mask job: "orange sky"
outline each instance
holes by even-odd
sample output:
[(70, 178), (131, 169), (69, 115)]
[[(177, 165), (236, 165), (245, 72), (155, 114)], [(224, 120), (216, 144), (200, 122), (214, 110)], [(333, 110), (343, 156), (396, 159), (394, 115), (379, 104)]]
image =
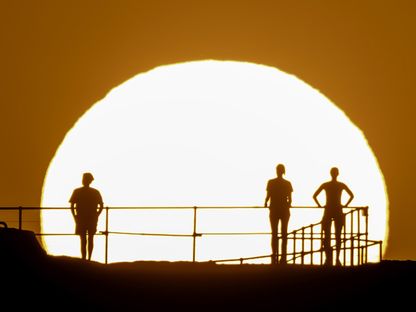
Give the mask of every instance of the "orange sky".
[(85, 111), (111, 89), (136, 74), (161, 65), (191, 60), (216, 59), (248, 61), (273, 66), (295, 75), (323, 93), (347, 113), (354, 123), (363, 130), (379, 162), (387, 183), (390, 203), (390, 239), (386, 257), (392, 259), (416, 259), (416, 234), (413, 230), (416, 214), (412, 200), (415, 151), (415, 111), (413, 86), (416, 67), (416, 26), (414, 1), (273, 1), (161, 1), (157, 0), (143, 1), (30, 1), (0, 2), (1, 122), (1, 191), (0, 206), (39, 205), (43, 180), (48, 164), (65, 134)]

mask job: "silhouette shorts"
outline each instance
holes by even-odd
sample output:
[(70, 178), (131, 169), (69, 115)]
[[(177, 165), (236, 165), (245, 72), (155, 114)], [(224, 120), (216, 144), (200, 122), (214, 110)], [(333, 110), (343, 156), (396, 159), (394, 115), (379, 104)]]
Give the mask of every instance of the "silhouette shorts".
[(88, 234), (95, 234), (97, 230), (97, 221), (95, 218), (90, 220), (80, 220), (78, 217), (77, 219), (75, 229), (75, 234), (76, 234), (80, 235), (85, 233), (88, 232)]

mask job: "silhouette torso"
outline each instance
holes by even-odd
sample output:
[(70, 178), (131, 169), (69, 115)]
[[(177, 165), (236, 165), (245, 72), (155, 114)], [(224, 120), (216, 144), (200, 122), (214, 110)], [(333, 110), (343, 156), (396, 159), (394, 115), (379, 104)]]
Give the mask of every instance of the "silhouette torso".
[(71, 203), (76, 204), (77, 217), (79, 222), (94, 222), (98, 219), (97, 208), (98, 205), (103, 203), (101, 195), (99, 191), (93, 188), (89, 187), (82, 187), (74, 190), (74, 191), (69, 201)]
[(267, 191), (270, 195), (270, 207), (271, 212), (290, 213), (289, 212), (290, 205), (288, 199), (291, 194), (293, 190), (292, 186), (290, 182), (282, 178), (276, 178), (268, 181), (267, 187)]
[(322, 184), (321, 188), (325, 191), (326, 195), (326, 205), (325, 205), (327, 214), (328, 213), (337, 213), (342, 212), (342, 207), (341, 198), (343, 190), (347, 188), (345, 184), (341, 182), (335, 181), (331, 181), (323, 184)]

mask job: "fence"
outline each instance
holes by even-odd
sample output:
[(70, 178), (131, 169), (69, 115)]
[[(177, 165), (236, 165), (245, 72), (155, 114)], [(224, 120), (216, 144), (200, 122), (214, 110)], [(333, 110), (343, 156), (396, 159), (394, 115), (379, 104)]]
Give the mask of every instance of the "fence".
[[(258, 235), (272, 235), (268, 232), (199, 232), (197, 227), (198, 221), (198, 211), (209, 209), (268, 209), (260, 206), (195, 206), (191, 207), (105, 207), (105, 229), (96, 234), (105, 236), (105, 263), (108, 263), (109, 245), (109, 235), (134, 235), (176, 237), (188, 237), (192, 238), (192, 261), (196, 262), (196, 251), (198, 238), (205, 236), (215, 235), (219, 236)], [(109, 227), (110, 211), (123, 210), (172, 210), (176, 211), (185, 210), (193, 210), (193, 232), (185, 234), (159, 233), (146, 233), (115, 231), (111, 231)], [(370, 247), (378, 247), (378, 260), (382, 261), (382, 241), (370, 240), (368, 232), (368, 207), (344, 207), (345, 223), (342, 234), (341, 261), (343, 265), (360, 265), (368, 262), (368, 251)], [(295, 264), (308, 264), (313, 265), (318, 264), (322, 265), (325, 258), (324, 249), (322, 246), (323, 234), (321, 222), (306, 225), (292, 231), (287, 234), (288, 247), (287, 262)], [(18, 211), (18, 228), (23, 230), (24, 211), (38, 212), (38, 215), (41, 210), (68, 210), (71, 208), (63, 207), (0, 207), (0, 211)], [(209, 261), (216, 263), (238, 262), (242, 264), (246, 261), (257, 259), (272, 258), (272, 254), (258, 256), (224, 259), (215, 259)], [(34, 233), (38, 236), (47, 236), (76, 235), (66, 233)], [(295, 206), (290, 209), (322, 209), (318, 207), (306, 206)], [(335, 235), (331, 234), (330, 241), (333, 248), (335, 240)], [(282, 234), (279, 231), (278, 236), (281, 245)]]

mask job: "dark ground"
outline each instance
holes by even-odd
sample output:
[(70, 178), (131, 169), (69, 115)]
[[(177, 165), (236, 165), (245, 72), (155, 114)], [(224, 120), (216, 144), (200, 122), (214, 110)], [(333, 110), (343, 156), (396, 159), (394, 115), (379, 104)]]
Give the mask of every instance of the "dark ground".
[(32, 232), (0, 229), (0, 256), (1, 284), (0, 307), (6, 307), (10, 310), (27, 311), (60, 311), (64, 310), (95, 311), (259, 311), (267, 310), (280, 311), (373, 311), (377, 309), (398, 311), (405, 310), (414, 311), (416, 307), (415, 279), (416, 275), (416, 263), (412, 261), (386, 261), (355, 267), (332, 267), (287, 265), (283, 267), (266, 265), (218, 265), (206, 263), (172, 262), (142, 262), (105, 264), (83, 261), (77, 258), (49, 256), (41, 249)]

